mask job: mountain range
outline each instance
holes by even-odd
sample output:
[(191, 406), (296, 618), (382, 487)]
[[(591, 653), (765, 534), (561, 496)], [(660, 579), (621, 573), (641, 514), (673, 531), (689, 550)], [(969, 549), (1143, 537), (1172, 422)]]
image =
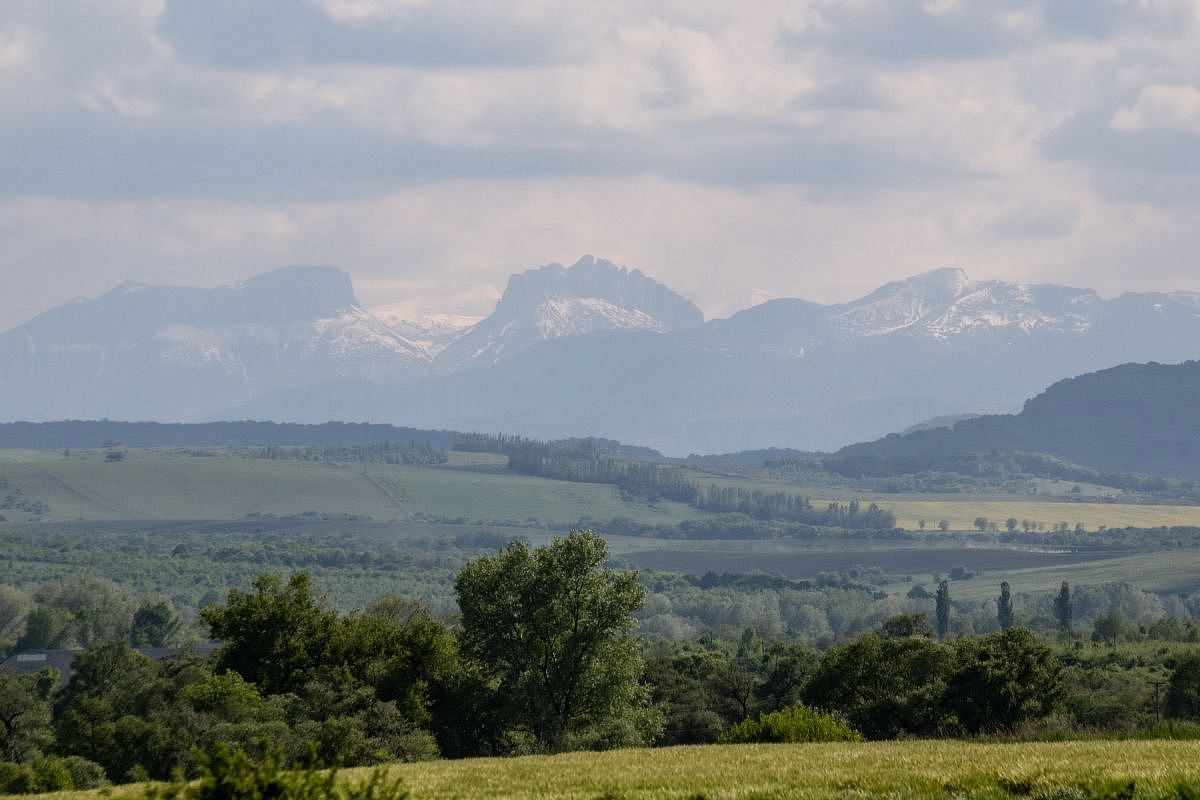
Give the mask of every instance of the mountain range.
[(959, 269), (940, 269), (887, 285), (849, 304), (823, 305), (796, 299), (774, 300), (707, 323), (696, 305), (642, 273), (588, 256), (569, 267), (553, 263), (512, 277), (493, 314), (477, 322), (448, 315), (413, 322), (371, 312), (357, 302), (349, 276), (334, 267), (286, 267), (232, 287), (201, 289), (125, 284), (100, 297), (59, 306), (0, 336), (0, 420), (103, 418), (172, 421), (255, 419), (295, 422), (369, 421), (421, 427), (513, 432), (542, 437), (599, 435), (654, 447), (668, 453), (735, 451), (774, 446), (829, 450), (903, 429), (935, 416), (1011, 412), (1055, 380), (1131, 361), (1182, 361), (1200, 356), (1200, 294), (1127, 294), (1109, 300), (1088, 289), (971, 280)]

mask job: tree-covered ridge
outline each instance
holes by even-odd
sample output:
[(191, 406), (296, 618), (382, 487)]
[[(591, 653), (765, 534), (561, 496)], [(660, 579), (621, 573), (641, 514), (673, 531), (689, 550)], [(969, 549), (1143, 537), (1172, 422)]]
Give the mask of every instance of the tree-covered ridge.
[(978, 417), (957, 423), (953, 428), (921, 431), (904, 436), (894, 434), (874, 442), (852, 445), (836, 454), (843, 459), (867, 456), (889, 457), (1017, 450), (1046, 453), (1103, 473), (1140, 473), (1190, 478), (1200, 477), (1200, 406), (1194, 399), (1200, 392), (1200, 360), (1176, 364), (1128, 364), (1058, 382), (1026, 403), (1020, 414)]
[[(830, 473), (853, 479), (874, 478), (897, 479), (881, 485), (898, 491), (908, 489), (920, 491), (932, 486), (944, 490), (951, 477), (973, 488), (1003, 486), (1011, 482), (1021, 482), (1033, 477), (1092, 484), (1138, 493), (1184, 493), (1194, 488), (1192, 483), (1157, 476), (1120, 472), (1103, 472), (1078, 465), (1052, 455), (1011, 450), (989, 452), (913, 453), (882, 455), (868, 452), (847, 454), (822, 459), (817, 463)], [(798, 468), (797, 462), (775, 461), (766, 463), (767, 469)], [(802, 465), (812, 469), (812, 461)]]

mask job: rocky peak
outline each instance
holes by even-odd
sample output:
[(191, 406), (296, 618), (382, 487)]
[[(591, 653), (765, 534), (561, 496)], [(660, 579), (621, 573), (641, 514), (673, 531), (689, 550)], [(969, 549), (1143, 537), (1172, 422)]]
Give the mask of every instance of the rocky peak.
[(494, 363), (539, 342), (609, 330), (645, 330), (659, 333), (698, 326), (703, 323), (703, 314), (694, 304), (636, 269), (631, 270), (588, 255), (569, 267), (554, 263), (512, 276), (494, 312), (448, 346), (438, 359), (441, 370), (450, 371), (475, 363)]
[(602, 301), (618, 308), (639, 312), (655, 320), (666, 330), (698, 326), (703, 323), (703, 314), (695, 305), (637, 269), (631, 270), (608, 261), (586, 255), (570, 267), (554, 263), (511, 276), (494, 316), (511, 318), (548, 300), (580, 299)]

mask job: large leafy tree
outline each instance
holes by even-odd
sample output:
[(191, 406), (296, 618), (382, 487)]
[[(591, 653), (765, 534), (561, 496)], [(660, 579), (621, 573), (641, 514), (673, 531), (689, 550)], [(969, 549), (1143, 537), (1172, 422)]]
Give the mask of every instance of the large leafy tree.
[(50, 670), (32, 675), (20, 675), (0, 671), (0, 761), (22, 762), (39, 753), (52, 739), (50, 697), (58, 679), (58, 674)]
[(843, 714), (855, 728), (871, 739), (893, 738), (903, 733), (930, 735), (938, 732), (944, 717), (943, 699), (947, 682), (953, 666), (953, 650), (947, 645), (919, 635), (888, 639), (875, 632), (871, 632), (827, 653), (816, 672), (805, 687), (803, 699), (807, 704)]
[(329, 665), (331, 648), (335, 645), (339, 618), (322, 600), (312, 596), (308, 574), (302, 572), (292, 575), (285, 585), (278, 577), (265, 575), (255, 580), (253, 593), (232, 589), (225, 606), (211, 605), (201, 612), (213, 639), (225, 642), (218, 655), (218, 668), (234, 670), (265, 694), (298, 692), (320, 667)]
[(1166, 699), (1167, 712), (1170, 717), (1200, 719), (1200, 653), (1193, 652), (1186, 655), (1179, 660), (1169, 682)]
[(996, 731), (1011, 731), (1021, 723), (1044, 716), (1050, 712), (1061, 695), (1060, 666), (1049, 648), (1026, 628), (1012, 628), (983, 637), (962, 639), (957, 645), (954, 672), (948, 681), (947, 704), (967, 732)]
[(525, 737), (533, 749), (553, 751), (582, 746), (603, 747), (644, 742), (658, 731), (644, 688), (638, 683), (643, 664), (634, 638), (632, 613), (640, 607), (645, 594), (633, 573), (606, 570), (607, 543), (593, 531), (572, 530), (569, 535), (535, 551), (517, 541), (496, 555), (480, 557), (467, 564), (456, 579), (455, 588), (461, 613), (461, 652), (479, 672), (509, 736)]

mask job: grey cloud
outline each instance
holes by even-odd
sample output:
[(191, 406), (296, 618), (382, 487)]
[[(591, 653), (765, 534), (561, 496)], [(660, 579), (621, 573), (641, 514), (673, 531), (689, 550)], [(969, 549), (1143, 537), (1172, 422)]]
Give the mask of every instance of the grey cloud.
[(1177, 36), (1191, 30), (1192, 16), (1188, 3), (1171, 0), (1151, 3), (1135, 2), (1128, 0), (1045, 0), (1042, 4), (1041, 13), (1047, 28), (1055, 34), (1077, 38), (1104, 39), (1126, 32), (1137, 32), (1160, 36)]
[(1159, 129), (1128, 131), (1113, 129), (1109, 123), (1120, 102), (1107, 107), (1089, 109), (1074, 116), (1042, 141), (1042, 152), (1047, 158), (1082, 163), (1089, 168), (1095, 186), (1107, 197), (1114, 200), (1177, 203), (1200, 203), (1200, 137), (1185, 131)]
[(1016, 39), (999, 24), (999, 13), (1013, 3), (965, 3), (943, 13), (931, 13), (920, 0), (879, 0), (868, 4), (830, 3), (824, 6), (821, 15), (825, 30), (783, 31), (779, 40), (786, 47), (805, 49), (824, 47), (841, 54), (849, 53), (891, 60), (947, 60), (972, 59), (1007, 49), (1016, 44)]
[(171, 196), (215, 197), (257, 202), (318, 199), (380, 193), (404, 186), (442, 180), (574, 176), (658, 175), (695, 183), (740, 186), (799, 184), (831, 192), (861, 192), (872, 188), (937, 184), (959, 174), (953, 165), (907, 154), (896, 141), (850, 141), (819, 130), (796, 128), (773, 120), (711, 119), (642, 136), (532, 122), (526, 130), (507, 130), (499, 143), (487, 145), (448, 145), (361, 128), (334, 114), (290, 123), (228, 121), (201, 126), (185, 115), (145, 118), (78, 110), (61, 114), (48, 113), (0, 130), (0, 194), (103, 198)]
[(681, 148), (668, 168), (668, 176), (703, 183), (739, 186), (790, 184), (806, 186), (825, 194), (856, 193), (874, 189), (937, 185), (966, 177), (966, 173), (948, 162), (934, 161), (926, 157), (902, 152), (889, 142), (861, 142), (817, 138), (811, 134), (798, 134), (769, 141), (747, 141), (740, 146)]
[(1045, 239), (1059, 238), (1068, 235), (1075, 227), (1079, 218), (1078, 210), (1070, 207), (1044, 208), (1031, 207), (1018, 209), (1002, 215), (992, 224), (991, 228), (993, 233), (1003, 238), (1022, 238)]
[[(1185, 0), (1164, 0), (1148, 3), (1125, 0), (1002, 0), (998, 2), (964, 2), (936, 12), (921, 0), (876, 0), (866, 3), (849, 3), (833, 0), (820, 8), (821, 26), (802, 31), (783, 31), (779, 40), (785, 48), (811, 49), (822, 48), (840, 54), (849, 54), (890, 61), (953, 61), (985, 58), (1048, 40), (1077, 39), (1107, 39), (1127, 32), (1160, 37), (1178, 37), (1191, 29), (1193, 14)], [(1010, 18), (1024, 17), (1024, 21), (1014, 26), (1007, 23)]]
[(894, 102), (882, 92), (878, 91), (866, 81), (842, 78), (798, 98), (793, 104), (793, 108), (832, 111), (873, 111), (888, 110), (895, 107)]
[(510, 15), (458, 3), (436, 2), (415, 9), (403, 19), (370, 19), (359, 22), (338, 22), (309, 0), (169, 0), (159, 21), (160, 32), (184, 57), (194, 61), (229, 68), (281, 67), (308, 64), (393, 64), (426, 67), (533, 65), (560, 60), (563, 56), (551, 31), (521, 24)]
[(403, 185), (443, 179), (515, 177), (626, 172), (619, 154), (570, 146), (510, 143), (492, 146), (438, 145), (419, 138), (391, 136), (347, 126), (336, 120), (309, 120), (293, 123), (260, 123), (244, 127), (233, 123), (201, 129), (188, 119), (148, 122), (101, 114), (82, 114), (45, 120), (34, 128), (0, 131), (0, 172), (6, 175), (0, 193), (105, 198), (160, 196), (220, 197), (254, 201), (310, 200), (384, 191)]

